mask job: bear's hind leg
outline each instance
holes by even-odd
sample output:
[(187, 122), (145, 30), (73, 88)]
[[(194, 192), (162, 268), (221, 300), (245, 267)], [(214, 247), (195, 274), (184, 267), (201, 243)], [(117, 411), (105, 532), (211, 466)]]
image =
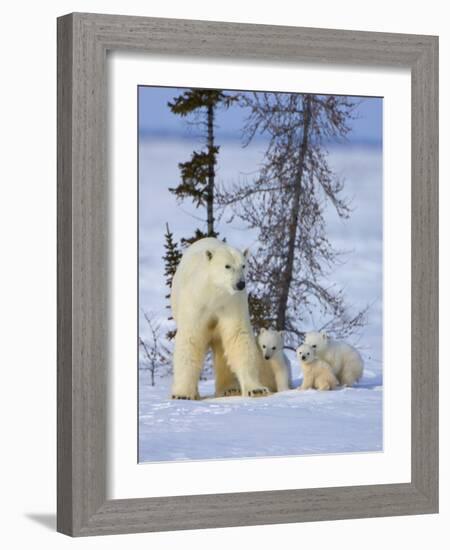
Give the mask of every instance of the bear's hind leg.
[(337, 379), (332, 372), (332, 371), (327, 368), (318, 375), (316, 379), (316, 389), (323, 391), (327, 391), (334, 390), (338, 384), (338, 380)]
[(350, 387), (354, 385), (354, 384), (358, 382), (362, 375), (363, 369), (362, 364), (357, 361), (353, 361), (355, 362), (350, 362), (344, 366), (340, 374), (339, 379), (341, 385), (345, 387)]
[(232, 372), (226, 361), (222, 346), (220, 342), (215, 342), (212, 344), (213, 354), (213, 360), (215, 376), (215, 393), (216, 397), (233, 396), (240, 395), (241, 393), (239, 384), (237, 378)]
[(174, 362), (174, 369), (172, 389), (171, 395), (172, 399), (183, 399), (194, 400), (199, 399), (198, 383), (203, 364), (204, 358), (206, 353), (207, 343), (197, 338), (195, 334), (188, 332), (177, 331), (175, 338), (175, 344), (173, 360)]

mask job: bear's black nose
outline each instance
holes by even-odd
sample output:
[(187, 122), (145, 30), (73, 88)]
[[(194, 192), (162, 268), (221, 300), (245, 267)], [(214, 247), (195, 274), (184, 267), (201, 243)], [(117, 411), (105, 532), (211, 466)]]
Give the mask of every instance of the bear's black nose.
[(243, 290), (245, 287), (245, 281), (239, 281), (236, 286), (238, 290)]
[(302, 360), (305, 360), (306, 358), (306, 356), (304, 355), (302, 355)]
[(267, 355), (265, 355), (265, 359), (268, 360), (271, 358)]

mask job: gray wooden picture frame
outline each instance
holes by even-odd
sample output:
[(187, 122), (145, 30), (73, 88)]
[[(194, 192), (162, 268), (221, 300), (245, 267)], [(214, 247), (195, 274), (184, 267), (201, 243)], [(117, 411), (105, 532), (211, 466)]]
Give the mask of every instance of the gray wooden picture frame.
[[(438, 37), (304, 28), (74, 13), (58, 19), (58, 428), (57, 531), (75, 536), (252, 525), (430, 513), (438, 512)], [(412, 476), (411, 483), (119, 500), (107, 500), (107, 456), (106, 452), (108, 336), (108, 189), (106, 147), (106, 55), (109, 50), (123, 50), (180, 56), (211, 56), (223, 58), (401, 67), (411, 69), (412, 95), (412, 298)]]

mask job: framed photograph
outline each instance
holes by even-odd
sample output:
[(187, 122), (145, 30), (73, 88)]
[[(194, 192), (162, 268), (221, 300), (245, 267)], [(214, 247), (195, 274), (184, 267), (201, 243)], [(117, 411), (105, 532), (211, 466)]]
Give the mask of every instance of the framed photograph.
[(74, 13), (58, 19), (58, 531), (74, 536), (235, 526), (438, 512), (438, 37)]

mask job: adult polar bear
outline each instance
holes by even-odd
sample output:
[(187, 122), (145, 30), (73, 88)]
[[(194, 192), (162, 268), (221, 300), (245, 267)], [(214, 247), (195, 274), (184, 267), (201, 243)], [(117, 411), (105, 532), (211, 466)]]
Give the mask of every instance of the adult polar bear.
[(240, 392), (246, 396), (260, 396), (268, 393), (268, 388), (262, 385), (259, 378), (259, 352), (249, 319), (247, 295), (245, 288), (245, 269), (247, 252), (243, 253), (225, 243), (214, 238), (204, 238), (191, 245), (183, 255), (172, 281), (171, 302), (172, 311), (177, 327), (174, 354), (174, 377), (172, 389), (172, 399), (199, 399), (198, 383), (205, 355), (209, 348), (212, 349), (216, 383), (216, 396), (229, 395)]

